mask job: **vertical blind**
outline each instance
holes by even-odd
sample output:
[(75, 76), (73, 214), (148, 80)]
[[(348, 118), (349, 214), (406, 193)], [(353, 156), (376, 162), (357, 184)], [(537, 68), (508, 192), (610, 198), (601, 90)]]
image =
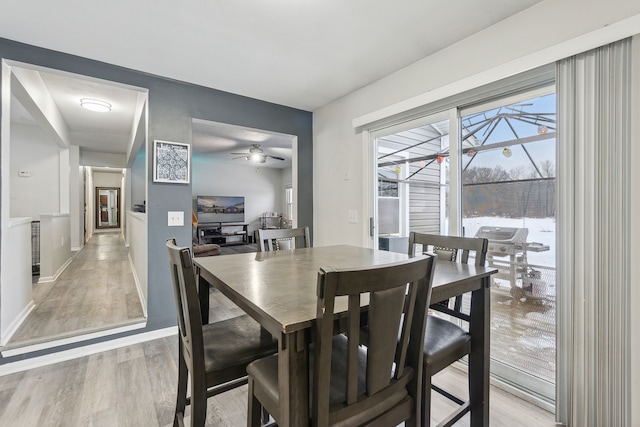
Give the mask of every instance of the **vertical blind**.
[(630, 247), (631, 105), (631, 39), (627, 39), (559, 61), (557, 65), (558, 133), (558, 231), (558, 260), (559, 290), (557, 392), (557, 420), (568, 426), (630, 426), (630, 285)]

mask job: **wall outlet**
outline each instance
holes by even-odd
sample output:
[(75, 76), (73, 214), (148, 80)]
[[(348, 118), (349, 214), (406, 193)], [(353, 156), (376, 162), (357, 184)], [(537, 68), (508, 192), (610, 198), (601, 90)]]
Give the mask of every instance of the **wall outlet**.
[(184, 224), (184, 212), (182, 211), (169, 211), (168, 214), (168, 226), (183, 226)]
[(358, 223), (358, 211), (356, 210), (349, 210), (348, 213), (348, 222), (351, 223)]
[(31, 172), (29, 171), (18, 171), (18, 176), (21, 177), (29, 177), (31, 176)]

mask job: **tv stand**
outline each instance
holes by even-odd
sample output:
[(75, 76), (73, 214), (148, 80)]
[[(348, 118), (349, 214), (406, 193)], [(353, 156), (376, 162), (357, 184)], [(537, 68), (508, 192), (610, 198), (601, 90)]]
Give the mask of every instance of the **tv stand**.
[(213, 223), (202, 223), (198, 224), (197, 228), (198, 244), (204, 244), (213, 243), (221, 246), (238, 245), (244, 245), (248, 243), (248, 223), (233, 223), (215, 222)]

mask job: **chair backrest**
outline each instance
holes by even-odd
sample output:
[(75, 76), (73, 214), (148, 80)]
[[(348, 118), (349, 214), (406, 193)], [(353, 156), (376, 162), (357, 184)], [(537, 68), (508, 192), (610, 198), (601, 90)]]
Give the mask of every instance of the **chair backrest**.
[(189, 248), (177, 246), (174, 238), (166, 240), (166, 245), (168, 249), (170, 262), (170, 268), (177, 312), (180, 339), (180, 343), (186, 351), (182, 352), (190, 368), (195, 364), (201, 364), (204, 368), (204, 348), (201, 315), (193, 264)]
[[(420, 405), (412, 406), (419, 397), (420, 375), (412, 367), (421, 366), (426, 320), (426, 309), (430, 298), (435, 256), (421, 255), (414, 258), (380, 267), (353, 270), (322, 268), (318, 274), (316, 330), (314, 350), (313, 393), (312, 415), (315, 425), (328, 425), (330, 418), (332, 424), (338, 420), (345, 420), (358, 425), (391, 409), (404, 413), (409, 417), (416, 415), (415, 411)], [(345, 297), (349, 300), (345, 335), (339, 335), (340, 340), (346, 336), (347, 356), (341, 359), (346, 366), (344, 375), (340, 377), (340, 384), (330, 384), (333, 351), (335, 299), (339, 297)], [(360, 359), (359, 351), (361, 322), (366, 320), (369, 333), (366, 355), (366, 360)], [(361, 299), (364, 294), (369, 296), (369, 306), (366, 315), (362, 316)], [(339, 403), (330, 400), (330, 391), (338, 388), (340, 396)], [(362, 417), (355, 423), (353, 417)]]
[(279, 250), (286, 250), (298, 248), (306, 248), (311, 247), (309, 228), (305, 226), (300, 228), (282, 229), (257, 229), (258, 250), (259, 252)]
[[(408, 255), (411, 257), (415, 256), (417, 245), (422, 245), (422, 252), (426, 251), (434, 253), (438, 256), (438, 260), (445, 260), (467, 264), (471, 258), (475, 259), (474, 265), (479, 266), (484, 266), (486, 261), (486, 256), (488, 245), (488, 240), (484, 238), (476, 238), (439, 235), (411, 232), (409, 238), (409, 242)], [(453, 306), (450, 307), (450, 301), (444, 301), (433, 305), (431, 308), (461, 319), (468, 322), (470, 317), (466, 310), (462, 309), (463, 296), (459, 295), (453, 299)]]
[(474, 264), (477, 266), (483, 266), (486, 261), (486, 255), (488, 244), (488, 240), (483, 238), (475, 238), (448, 236), (411, 232), (409, 238), (408, 256), (413, 257), (416, 252), (416, 245), (422, 245), (422, 252), (428, 252), (438, 254), (438, 259), (464, 263), (468, 265), (471, 254), (475, 260)]

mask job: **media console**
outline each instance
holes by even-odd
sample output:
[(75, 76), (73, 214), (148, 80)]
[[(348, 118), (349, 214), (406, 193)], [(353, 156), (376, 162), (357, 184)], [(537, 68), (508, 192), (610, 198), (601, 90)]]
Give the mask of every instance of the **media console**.
[(200, 223), (197, 227), (198, 243), (201, 244), (213, 243), (222, 246), (248, 244), (248, 223), (233, 223), (215, 222), (213, 223)]

